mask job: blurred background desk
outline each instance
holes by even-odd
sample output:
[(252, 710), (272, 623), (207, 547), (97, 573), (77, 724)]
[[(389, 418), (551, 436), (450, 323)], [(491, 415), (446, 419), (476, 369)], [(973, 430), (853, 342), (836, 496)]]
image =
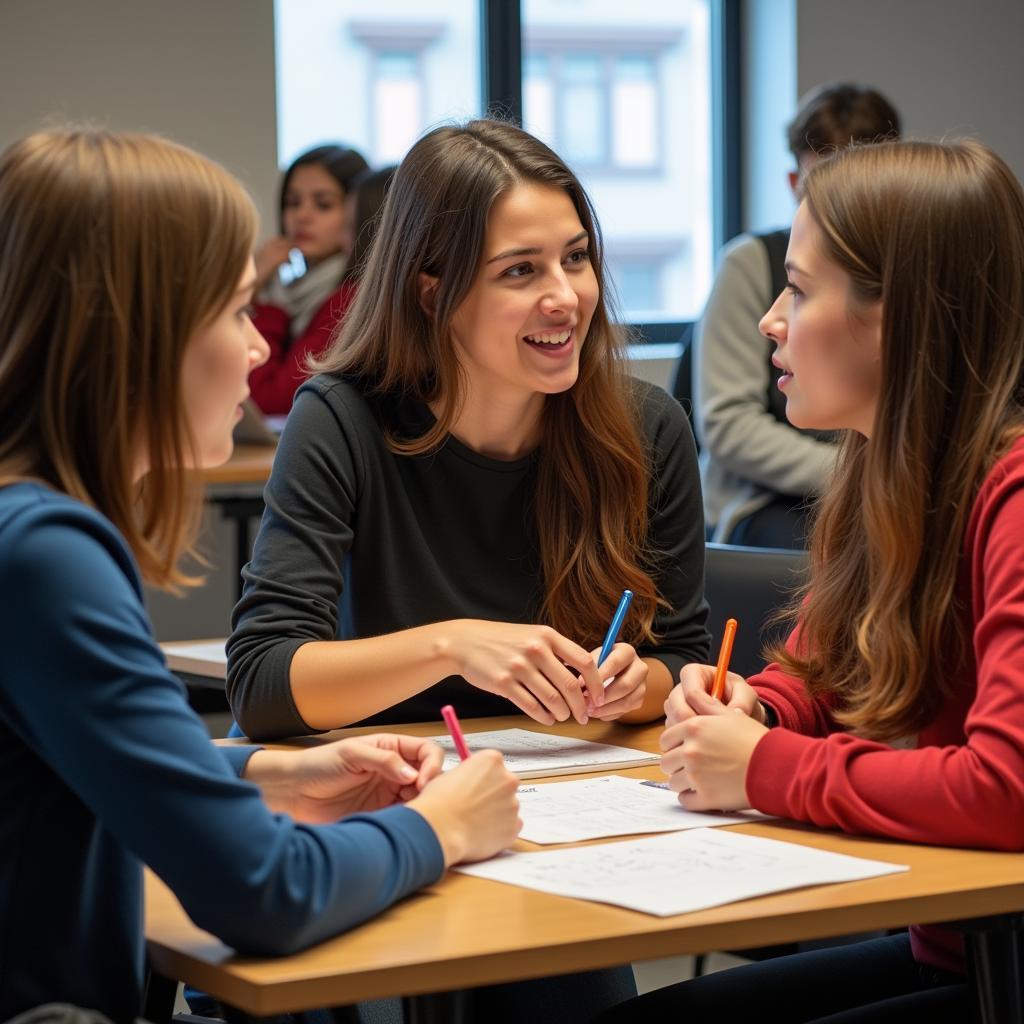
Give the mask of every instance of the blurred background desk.
[(220, 509), (223, 517), (233, 523), (235, 539), (233, 567), (236, 598), (241, 596), (241, 569), (249, 561), (252, 541), (251, 520), (261, 515), (264, 507), (262, 492), (269, 477), (277, 445), (236, 445), (231, 458), (223, 465), (202, 471), (206, 500)]

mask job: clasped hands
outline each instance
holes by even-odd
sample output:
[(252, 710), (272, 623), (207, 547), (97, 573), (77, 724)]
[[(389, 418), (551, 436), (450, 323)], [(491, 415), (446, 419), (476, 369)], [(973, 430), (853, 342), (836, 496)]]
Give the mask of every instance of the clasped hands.
[(600, 648), (589, 652), (549, 626), (473, 620), (458, 620), (447, 624), (449, 635), (445, 645), (451, 656), (455, 671), (479, 689), (503, 696), (535, 721), (549, 726), (572, 718), (584, 725), (591, 717), (609, 722), (643, 705), (648, 668), (631, 645), (617, 642), (602, 665), (597, 665)]
[(693, 664), (684, 667), (680, 674), (680, 685), (674, 688), (665, 704), (666, 728), (660, 739), (661, 766), (682, 806), (690, 811), (731, 810), (750, 807), (745, 785), (748, 766), (755, 747), (767, 731), (764, 710), (754, 689), (735, 673), (728, 673), (722, 701), (710, 696), (716, 666)]

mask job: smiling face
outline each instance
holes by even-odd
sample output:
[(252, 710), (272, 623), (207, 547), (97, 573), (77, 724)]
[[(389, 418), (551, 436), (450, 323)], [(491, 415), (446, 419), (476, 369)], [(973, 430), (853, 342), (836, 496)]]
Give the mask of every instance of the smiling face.
[(787, 399), (786, 416), (795, 427), (825, 430), (854, 429), (869, 438), (881, 387), (880, 361), (882, 310), (880, 302), (862, 303), (851, 297), (851, 277), (827, 255), (824, 234), (803, 201), (795, 215), (786, 262), (790, 283), (759, 323), (760, 332), (778, 345), (772, 361), (785, 372), (778, 382)]
[(532, 400), (571, 389), (578, 375), (580, 353), (598, 300), (599, 286), (589, 255), (591, 244), (569, 195), (558, 187), (521, 183), (500, 197), (491, 208), (480, 265), (471, 288), (451, 319), (452, 339), (469, 380), (471, 394)]
[(220, 465), (229, 457), (233, 449), (232, 431), (242, 414), (240, 405), (249, 395), (247, 379), (251, 370), (265, 362), (269, 354), (269, 347), (250, 319), (248, 308), (257, 276), (251, 258), (234, 295), (189, 341), (183, 358), (182, 383), (186, 416), (195, 441), (201, 467)]
[(311, 266), (345, 249), (347, 235), (346, 228), (345, 195), (338, 181), (319, 164), (304, 164), (295, 168), (290, 177), (282, 206), (282, 221), (285, 237), (302, 252), (307, 264)]

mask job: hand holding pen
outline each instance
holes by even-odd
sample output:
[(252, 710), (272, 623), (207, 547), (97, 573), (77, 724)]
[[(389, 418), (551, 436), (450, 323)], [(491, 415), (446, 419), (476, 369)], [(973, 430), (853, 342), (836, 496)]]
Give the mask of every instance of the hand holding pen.
[(482, 750), (470, 755), (453, 707), (444, 707), (442, 713), (460, 755), (460, 764), (429, 782), (418, 796), (407, 804), (427, 821), (436, 835), (442, 850), (446, 867), (456, 863), (485, 859), (512, 844), (521, 828), (517, 793), (519, 780), (506, 769), (500, 753), (494, 750)]
[(646, 691), (647, 667), (630, 644), (616, 642), (633, 599), (633, 593), (628, 589), (623, 592), (613, 615), (600, 650), (592, 652), (599, 671), (604, 689), (602, 705), (598, 706), (588, 702), (587, 715), (606, 721), (614, 720), (642, 705)]
[(719, 713), (724, 707), (741, 711), (758, 722), (764, 722), (763, 709), (753, 688), (749, 686), (741, 675), (728, 671), (737, 625), (736, 619), (730, 619), (726, 622), (717, 665), (690, 664), (681, 669), (679, 686), (673, 688), (665, 704), (666, 722), (668, 728), (695, 716)]
[(695, 811), (735, 809), (748, 806), (745, 788), (746, 772), (755, 747), (767, 730), (763, 722), (763, 709), (753, 688), (741, 676), (727, 672), (738, 623), (731, 618), (725, 625), (717, 666), (689, 664), (681, 672), (680, 685), (673, 690), (666, 702), (666, 727), (658, 741), (662, 752), (661, 767), (684, 809)]

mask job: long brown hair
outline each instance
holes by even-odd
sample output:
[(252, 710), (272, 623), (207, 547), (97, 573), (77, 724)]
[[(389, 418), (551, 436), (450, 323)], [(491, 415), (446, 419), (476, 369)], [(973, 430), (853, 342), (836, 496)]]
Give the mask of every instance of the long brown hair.
[[(522, 182), (564, 189), (590, 237), (591, 260), (601, 294), (581, 349), (578, 381), (570, 390), (545, 398), (534, 513), (545, 589), (542, 618), (555, 628), (586, 643), (598, 643), (623, 587), (633, 590), (636, 598), (625, 637), (635, 643), (650, 638), (658, 600), (648, 545), (650, 471), (624, 361), (624, 338), (609, 316), (603, 276), (601, 238), (590, 202), (577, 178), (552, 150), (522, 130), (501, 121), (480, 120), (433, 130), (416, 143), (404, 159), (390, 187), (356, 300), (328, 351), (312, 363), (312, 370), (357, 375), (381, 391), (399, 391), (440, 408), (436, 423), (419, 439), (389, 438), (394, 451), (411, 456), (428, 452), (444, 443), (461, 407), (466, 383), (450, 335), (451, 319), (473, 285), (483, 251), (489, 212), (497, 199)], [(438, 278), (433, 318), (424, 313), (419, 300), (419, 274)]]
[[(188, 340), (233, 296), (251, 251), (257, 225), (254, 207), (242, 188), (226, 170), (185, 148), (151, 136), (76, 129), (35, 134), (10, 145), (0, 156), (0, 459), (0, 479), (36, 478), (93, 506), (109, 518), (126, 539), (147, 581), (164, 586), (190, 581), (175, 565), (194, 535), (199, 499), (185, 466), (196, 459), (181, 395), (182, 360)], [(140, 488), (133, 479), (141, 457), (150, 467)]]
[(969, 515), (984, 475), (1021, 429), (1024, 362), (1024, 195), (1012, 172), (996, 154), (978, 143), (927, 144), (906, 142), (855, 148), (812, 167), (803, 184), (803, 197), (823, 233), (828, 256), (851, 276), (851, 303), (882, 303), (881, 389), (870, 441), (851, 432), (842, 445), (836, 481), (823, 501), (811, 539), (811, 570), (795, 653), (775, 652), (785, 668), (804, 678), (812, 692), (832, 691), (838, 699), (837, 721), (861, 734), (888, 741), (917, 731), (933, 718), (968, 650), (957, 598), (957, 579)]

